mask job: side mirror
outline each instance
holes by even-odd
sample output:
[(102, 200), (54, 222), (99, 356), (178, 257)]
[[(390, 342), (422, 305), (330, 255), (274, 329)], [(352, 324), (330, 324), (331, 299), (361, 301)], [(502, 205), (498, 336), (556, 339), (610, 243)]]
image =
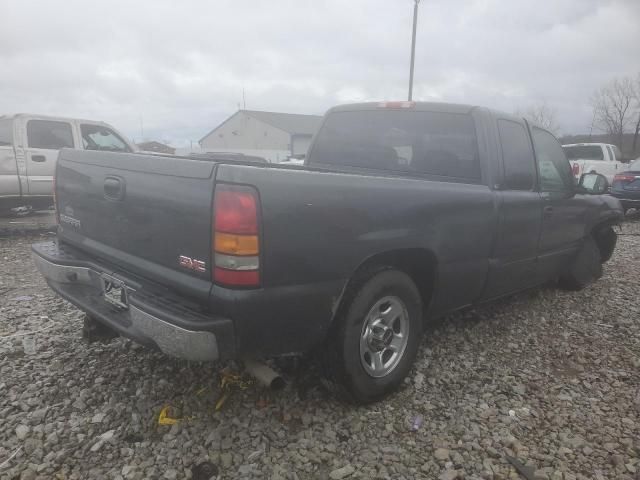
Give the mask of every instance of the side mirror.
[(607, 178), (603, 175), (596, 173), (589, 173), (581, 175), (578, 185), (578, 190), (580, 193), (584, 193), (596, 195), (604, 194), (609, 190), (609, 186)]

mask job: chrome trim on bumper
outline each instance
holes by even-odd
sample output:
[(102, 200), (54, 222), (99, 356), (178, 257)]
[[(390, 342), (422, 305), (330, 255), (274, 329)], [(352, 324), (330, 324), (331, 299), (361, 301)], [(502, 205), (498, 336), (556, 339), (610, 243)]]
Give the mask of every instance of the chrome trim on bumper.
[[(206, 331), (193, 331), (182, 328), (167, 322), (146, 312), (137, 306), (131, 305), (127, 311), (123, 311), (120, 315), (126, 315), (131, 326), (123, 327), (119, 333), (126, 337), (129, 332), (132, 338), (141, 336), (152, 341), (165, 354), (193, 361), (206, 361), (217, 360), (219, 356), (217, 340), (214, 333)], [(53, 263), (34, 253), (32, 256), (38, 269), (47, 280), (53, 282), (61, 284), (77, 284), (94, 287), (98, 290), (102, 288), (101, 284), (100, 273), (87, 267), (67, 266)]]
[(100, 287), (99, 274), (86, 267), (65, 266), (52, 263), (36, 254), (32, 252), (32, 257), (38, 269), (45, 278), (52, 281), (60, 283), (78, 283), (86, 285), (90, 285)]
[(212, 332), (187, 330), (164, 321), (145, 312), (132, 305), (129, 310), (132, 327), (142, 332), (155, 343), (162, 352), (169, 355), (193, 361), (209, 361), (219, 359), (219, 354), (216, 336)]

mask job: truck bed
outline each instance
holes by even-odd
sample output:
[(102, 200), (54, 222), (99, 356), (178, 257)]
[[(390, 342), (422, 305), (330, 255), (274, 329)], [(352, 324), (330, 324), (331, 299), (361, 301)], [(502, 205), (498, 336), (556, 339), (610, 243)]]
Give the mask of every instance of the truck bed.
[[(211, 314), (234, 317), (237, 352), (281, 353), (304, 350), (321, 341), (349, 278), (363, 261), (389, 249), (428, 249), (441, 253), (437, 285), (449, 294), (434, 296), (430, 311), (442, 311), (480, 295), (486, 272), (496, 218), (493, 194), (484, 184), (450, 183), (371, 172), (351, 172), (335, 169), (194, 160), (188, 158), (64, 150), (59, 158), (56, 191), (60, 222), (59, 241), (112, 267), (122, 268), (122, 275), (134, 276), (169, 288), (173, 293), (194, 301)], [(249, 185), (257, 190), (260, 202), (261, 288), (246, 290), (231, 289), (212, 281), (212, 201), (218, 184)], [(180, 256), (203, 260), (204, 272), (183, 269), (180, 265)], [(460, 285), (456, 274), (461, 270), (467, 272), (465, 284)], [(476, 239), (469, 245), (469, 234)], [(274, 337), (274, 330), (284, 332)]]

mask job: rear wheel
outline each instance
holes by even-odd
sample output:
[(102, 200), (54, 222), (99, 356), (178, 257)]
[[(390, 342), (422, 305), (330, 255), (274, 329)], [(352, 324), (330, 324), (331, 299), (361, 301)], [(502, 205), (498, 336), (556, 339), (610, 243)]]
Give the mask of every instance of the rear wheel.
[(406, 273), (390, 268), (382, 268), (366, 273), (350, 290), (336, 319), (324, 352), (324, 363), (326, 377), (344, 399), (356, 403), (368, 403), (378, 400), (396, 388), (408, 373), (415, 359), (422, 331), (422, 307), (420, 295), (414, 283)]
[(603, 272), (602, 261), (602, 256), (597, 244), (592, 235), (589, 235), (584, 241), (582, 246), (573, 260), (568, 270), (560, 279), (560, 285), (564, 288), (571, 290), (580, 290), (601, 277)]

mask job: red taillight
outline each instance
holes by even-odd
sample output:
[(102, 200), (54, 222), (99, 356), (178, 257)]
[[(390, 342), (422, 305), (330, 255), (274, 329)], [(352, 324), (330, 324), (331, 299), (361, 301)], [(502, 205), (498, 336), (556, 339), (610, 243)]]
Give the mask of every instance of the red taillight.
[(572, 166), (572, 172), (574, 176), (578, 176), (580, 172), (580, 167), (578, 163), (574, 163)]
[(221, 232), (239, 234), (257, 234), (258, 227), (257, 222), (257, 202), (256, 195), (250, 187), (243, 187), (220, 185), (216, 188), (215, 197), (215, 230)]
[(635, 181), (636, 177), (634, 175), (624, 174), (618, 174), (614, 176), (614, 181), (631, 182)]
[(214, 214), (212, 251), (214, 259), (213, 280), (217, 283), (227, 286), (250, 287), (259, 286), (260, 280), (259, 237), (258, 212), (259, 208), (257, 192), (252, 187), (218, 184), (215, 191), (213, 215)]
[(243, 271), (229, 270), (217, 267), (214, 268), (214, 280), (219, 283), (231, 286), (255, 286), (259, 284), (259, 273), (257, 270), (249, 271)]

